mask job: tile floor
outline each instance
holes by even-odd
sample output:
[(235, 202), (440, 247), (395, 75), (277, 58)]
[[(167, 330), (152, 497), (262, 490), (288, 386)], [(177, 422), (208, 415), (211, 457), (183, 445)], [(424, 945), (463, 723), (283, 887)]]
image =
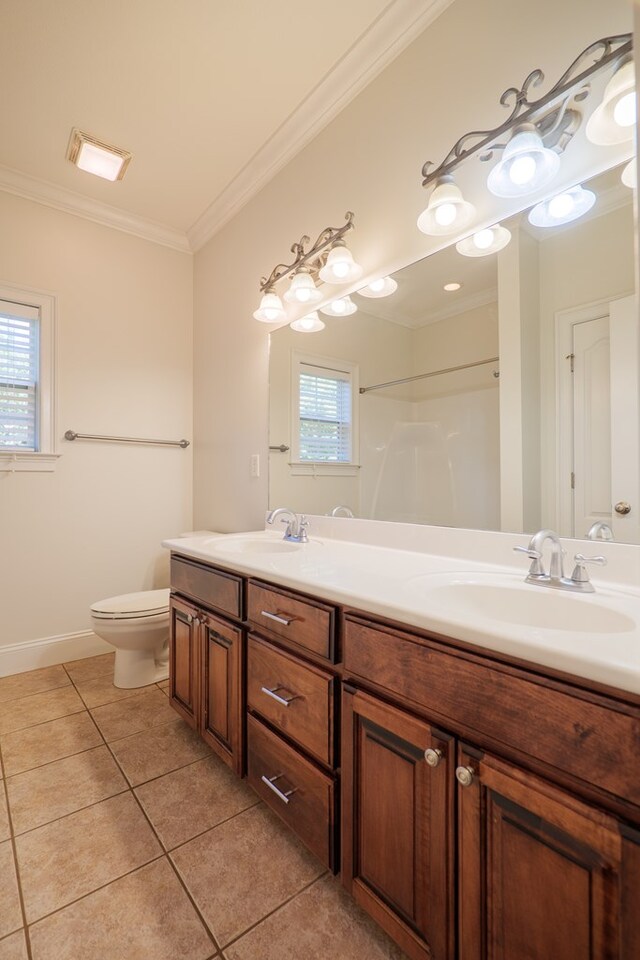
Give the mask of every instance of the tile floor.
[(253, 960), (402, 960), (404, 954), (346, 897), (339, 884), (259, 800), (252, 790), (229, 771), (170, 708), (166, 682), (139, 690), (120, 691), (112, 685), (113, 655), (109, 654), (0, 679), (0, 960)]

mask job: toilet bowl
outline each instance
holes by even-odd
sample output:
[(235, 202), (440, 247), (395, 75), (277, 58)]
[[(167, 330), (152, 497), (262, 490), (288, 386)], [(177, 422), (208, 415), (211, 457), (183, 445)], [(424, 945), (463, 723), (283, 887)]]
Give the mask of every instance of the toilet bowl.
[(114, 686), (121, 688), (132, 688), (152, 684), (168, 677), (169, 637), (169, 588), (115, 596), (95, 603), (91, 608), (92, 630), (100, 637), (116, 648), (114, 676)]

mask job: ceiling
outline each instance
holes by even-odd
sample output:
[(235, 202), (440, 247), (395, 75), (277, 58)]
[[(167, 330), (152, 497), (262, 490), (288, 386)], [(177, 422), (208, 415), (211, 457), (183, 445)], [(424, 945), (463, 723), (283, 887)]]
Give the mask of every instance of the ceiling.
[[(3, 93), (0, 103), (0, 187), (188, 250), (206, 241), (232, 214), (452, 1), (443, 0), (322, 0), (322, 5), (301, 0), (135, 0), (0, 0), (0, 53)], [(64, 157), (73, 126), (133, 153), (133, 159), (123, 182), (109, 183), (77, 169)]]

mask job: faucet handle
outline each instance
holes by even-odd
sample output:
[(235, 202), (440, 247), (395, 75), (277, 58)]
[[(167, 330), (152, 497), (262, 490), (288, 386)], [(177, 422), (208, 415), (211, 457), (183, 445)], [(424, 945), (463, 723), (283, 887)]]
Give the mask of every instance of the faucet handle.
[(301, 542), (308, 542), (308, 538), (307, 529), (309, 525), (309, 521), (305, 515), (301, 515), (299, 519), (298, 526), (298, 535)]
[(535, 549), (530, 546), (527, 547), (517, 546), (512, 548), (514, 552), (524, 553), (532, 560), (528, 575), (530, 577), (545, 577), (545, 572), (541, 562), (543, 556), (541, 551)]
[(579, 583), (589, 582), (589, 577), (585, 565), (590, 563), (600, 566), (605, 566), (608, 562), (605, 556), (586, 557), (579, 553), (574, 556), (576, 564), (571, 577), (572, 581)]

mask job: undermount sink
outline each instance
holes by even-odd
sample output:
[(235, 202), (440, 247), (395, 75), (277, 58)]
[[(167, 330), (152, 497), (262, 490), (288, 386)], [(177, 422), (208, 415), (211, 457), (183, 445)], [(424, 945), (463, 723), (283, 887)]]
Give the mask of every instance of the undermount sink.
[(215, 550), (223, 553), (253, 555), (264, 554), (279, 554), (293, 552), (299, 550), (302, 545), (284, 539), (266, 538), (257, 536), (251, 537), (235, 537), (231, 536), (227, 538), (219, 538), (214, 544)]
[(465, 619), (500, 622), (529, 628), (585, 634), (609, 634), (630, 632), (637, 629), (637, 621), (617, 608), (621, 599), (596, 594), (587, 596), (569, 592), (564, 593), (547, 587), (527, 584), (506, 575), (495, 574), (473, 575), (455, 577), (440, 575), (421, 577), (413, 581), (414, 590), (418, 586), (429, 605), (452, 614), (463, 615)]

